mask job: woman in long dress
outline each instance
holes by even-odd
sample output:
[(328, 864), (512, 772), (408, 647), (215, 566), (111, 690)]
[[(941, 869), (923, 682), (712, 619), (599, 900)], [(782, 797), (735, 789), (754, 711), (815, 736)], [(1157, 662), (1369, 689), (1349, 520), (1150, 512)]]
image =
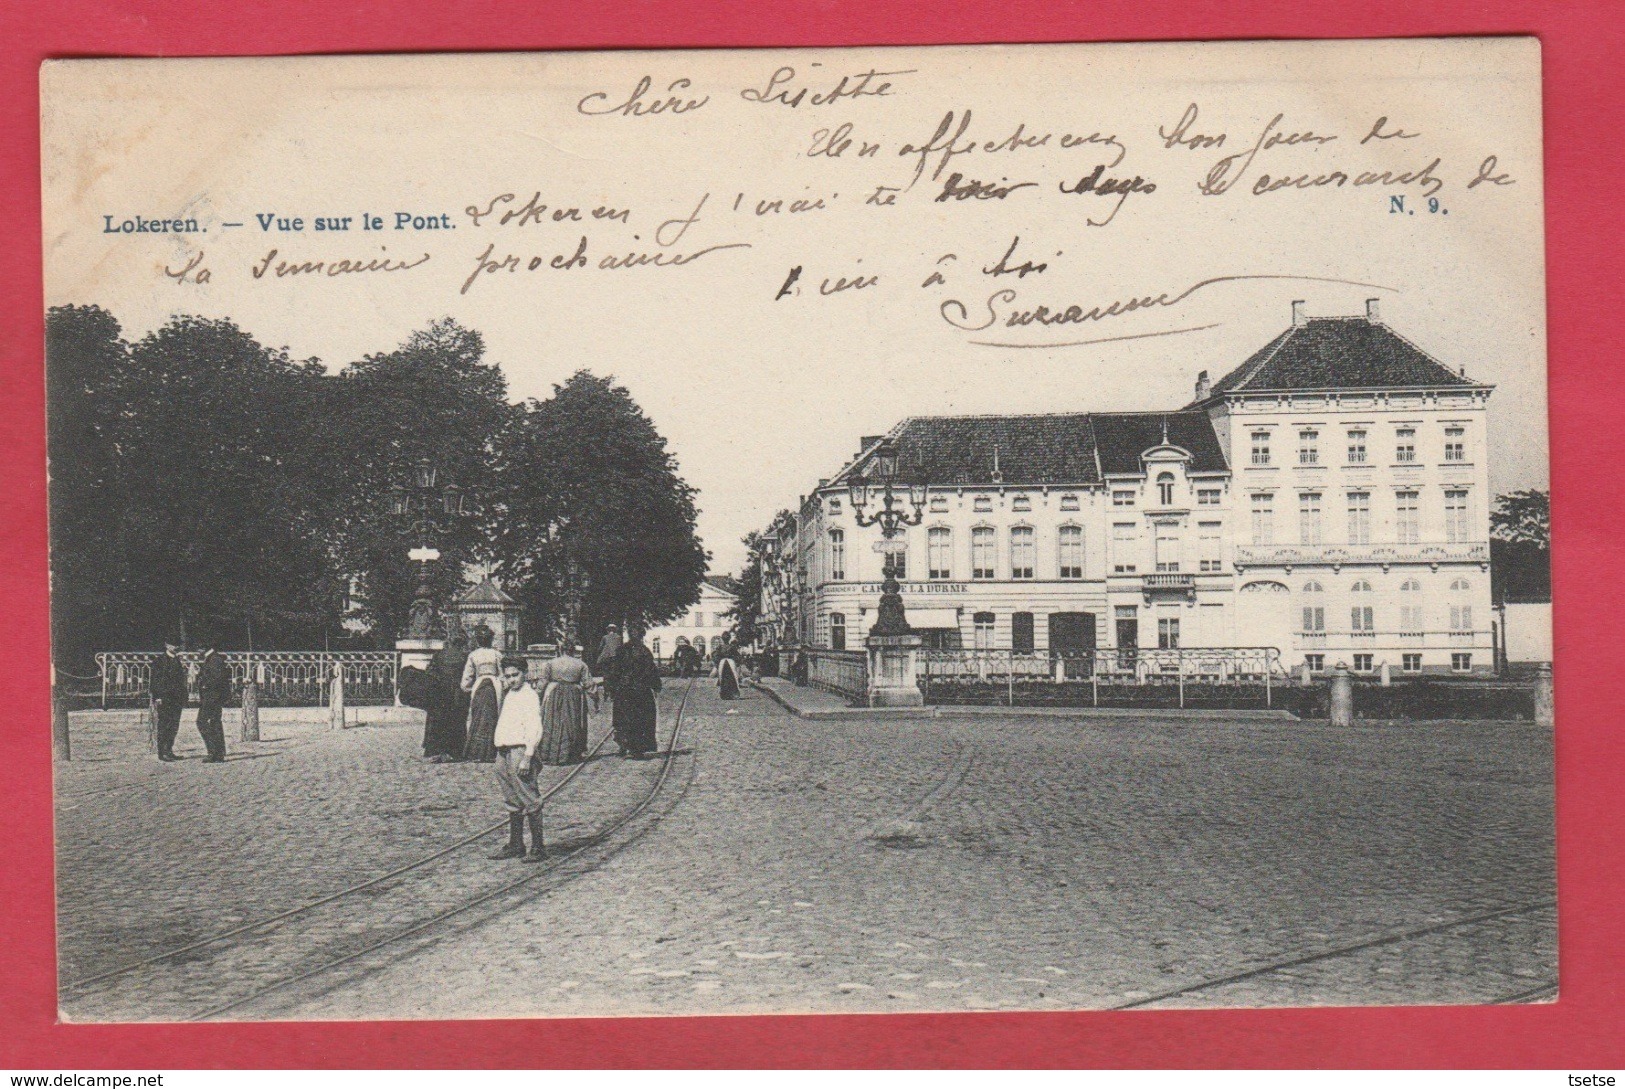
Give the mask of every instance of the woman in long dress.
[(587, 700), (592, 691), (592, 676), (578, 645), (571, 645), (560, 655), (544, 663), (534, 682), (542, 692), (541, 704), (542, 736), (536, 756), (544, 764), (557, 765), (578, 763), (585, 757), (588, 728)]
[(493, 649), (494, 633), (483, 624), (474, 630), (475, 649), (469, 654), (464, 667), (461, 685), (463, 691), (469, 693), (468, 730), (463, 760), (473, 762), (493, 762), (496, 757), (494, 737), (501, 704), (501, 671), (502, 655)]
[(733, 700), (739, 698), (739, 653), (736, 645), (730, 639), (716, 650), (717, 662), (717, 677), (719, 697), (724, 700)]

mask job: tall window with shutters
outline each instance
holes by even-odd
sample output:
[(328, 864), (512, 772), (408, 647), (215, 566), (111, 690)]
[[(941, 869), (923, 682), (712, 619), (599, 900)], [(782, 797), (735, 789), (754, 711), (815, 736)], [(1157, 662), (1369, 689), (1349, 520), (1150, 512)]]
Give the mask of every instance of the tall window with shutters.
[(1396, 541), (1402, 544), (1414, 544), (1419, 542), (1420, 532), (1420, 492), (1412, 489), (1402, 489), (1396, 492), (1396, 517), (1395, 521)]
[(1419, 636), (1425, 633), (1424, 609), (1421, 584), (1416, 578), (1405, 579), (1400, 588), (1400, 635)]
[(1468, 492), (1464, 489), (1446, 489), (1445, 494), (1446, 540), (1450, 543), (1464, 543), (1472, 540), (1469, 512), (1469, 501)]
[(1468, 580), (1459, 578), (1452, 581), (1450, 588), (1449, 620), (1451, 633), (1456, 635), (1469, 634), (1473, 631), (1473, 608), (1470, 595), (1470, 584)]
[(1371, 603), (1372, 599), (1372, 588), (1369, 582), (1360, 579), (1352, 587), (1353, 603), (1351, 607), (1351, 632), (1357, 637), (1368, 637), (1374, 635), (1374, 607)]
[(1370, 544), (1370, 491), (1352, 491), (1347, 494), (1347, 519), (1348, 543), (1356, 545)]
[(1322, 511), (1322, 493), (1316, 491), (1299, 493), (1300, 520), (1300, 543), (1307, 545), (1319, 545), (1322, 539), (1321, 517)]

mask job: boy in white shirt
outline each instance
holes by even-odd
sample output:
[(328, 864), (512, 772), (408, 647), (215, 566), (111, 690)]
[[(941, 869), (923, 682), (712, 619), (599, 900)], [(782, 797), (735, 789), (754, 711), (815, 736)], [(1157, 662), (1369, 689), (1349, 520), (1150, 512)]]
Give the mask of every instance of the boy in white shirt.
[[(493, 740), (496, 750), (495, 772), (509, 816), (509, 843), (491, 858), (498, 860), (520, 858), (528, 864), (545, 859), (542, 816), (542, 799), (537, 788), (534, 756), (543, 734), (539, 694), (527, 683), (525, 659), (507, 656), (502, 661), (503, 700)], [(530, 826), (531, 846), (527, 853), (524, 845), (523, 830), (526, 823)]]

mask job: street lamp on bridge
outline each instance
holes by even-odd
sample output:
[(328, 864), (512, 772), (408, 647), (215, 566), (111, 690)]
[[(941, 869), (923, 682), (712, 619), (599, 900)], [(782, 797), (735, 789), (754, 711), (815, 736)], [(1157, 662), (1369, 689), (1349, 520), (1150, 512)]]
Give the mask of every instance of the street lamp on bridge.
[(406, 520), (417, 543), (408, 553), (408, 558), (418, 563), (419, 575), (405, 634), (396, 645), (403, 651), (426, 655), (444, 644), (438, 634), (439, 625), (432, 585), (430, 564), (440, 558), (441, 552), (431, 543), (434, 536), (449, 528), (450, 522), (465, 513), (465, 495), (455, 483), (437, 487), (439, 472), (433, 461), (423, 459), (414, 468), (412, 486), (398, 485), (391, 489), (389, 507), (391, 515)]
[[(875, 547), (885, 554), (882, 589), (876, 620), (866, 640), (868, 652), (868, 699), (871, 706), (921, 706), (924, 698), (916, 682), (916, 659), (922, 640), (907, 623), (895, 558), (906, 550), (906, 542), (900, 536), (904, 528), (922, 523), (929, 489), (923, 477), (905, 484), (899, 481), (899, 453), (896, 444), (888, 437), (874, 449), (871, 459), (873, 477), (855, 477), (849, 481), (848, 495), (858, 527), (879, 526), (882, 537)], [(865, 512), (872, 499), (879, 504), (873, 514)]]

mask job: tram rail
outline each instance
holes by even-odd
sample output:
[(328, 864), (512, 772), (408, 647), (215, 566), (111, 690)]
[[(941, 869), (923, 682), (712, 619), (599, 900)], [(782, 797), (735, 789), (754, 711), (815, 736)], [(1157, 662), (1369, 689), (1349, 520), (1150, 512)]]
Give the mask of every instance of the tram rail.
[[(543, 865), (525, 867), (525, 875), (460, 900), (435, 913), (354, 950), (254, 988), (249, 992), (180, 1019), (208, 1020), (377, 952), (533, 883), (584, 852), (603, 843), (650, 808), (667, 782), (683, 729), (686, 707), (694, 686), (692, 681), (682, 694), (654, 782), (633, 807), (570, 848), (553, 848)], [(506, 817), (452, 843), (389, 871), (299, 905), (93, 975), (60, 983), (58, 1000), (87, 995), (103, 985), (145, 970), (167, 965), (188, 966), (222, 956), (318, 910), (378, 890), (449, 857), (507, 827)], [(561, 793), (590, 767), (614, 735), (607, 730), (583, 759), (543, 794), (545, 803)]]

